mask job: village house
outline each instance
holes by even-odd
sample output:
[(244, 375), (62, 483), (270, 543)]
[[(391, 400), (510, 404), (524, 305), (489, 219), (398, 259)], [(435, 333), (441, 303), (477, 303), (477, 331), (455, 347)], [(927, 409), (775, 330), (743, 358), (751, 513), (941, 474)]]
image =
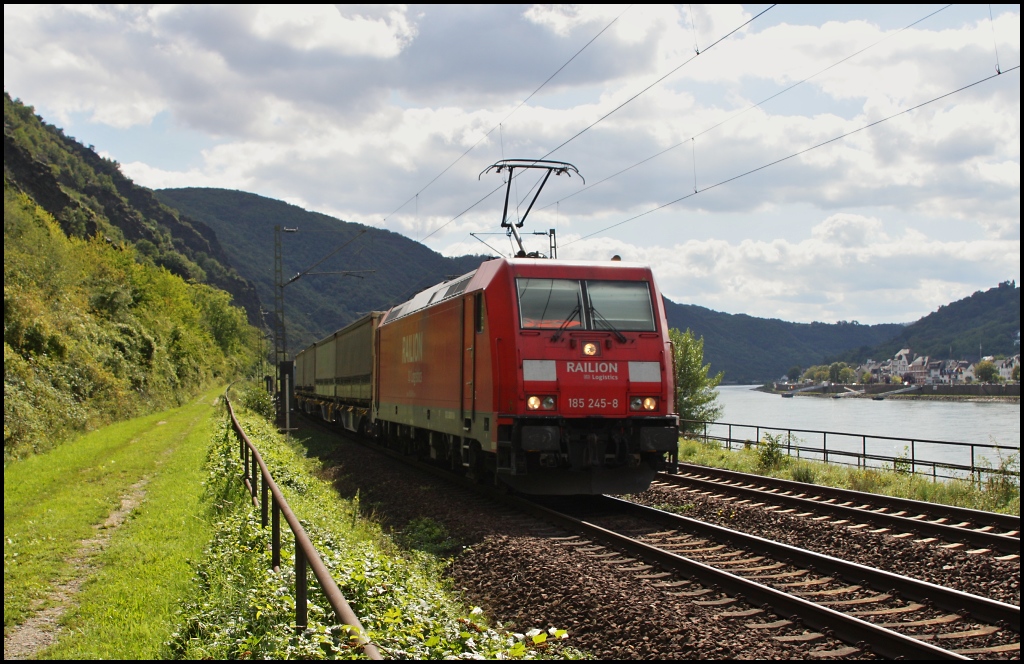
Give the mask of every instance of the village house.
[(929, 357), (924, 354), (913, 359), (908, 365), (906, 371), (902, 375), (906, 376), (909, 381), (917, 385), (923, 385), (928, 383), (929, 369), (928, 371)]
[(1003, 382), (1013, 382), (1013, 377), (1012, 376), (1014, 368), (1020, 366), (1020, 355), (1017, 354), (1012, 357), (998, 361), (997, 366), (999, 375)]
[(903, 348), (894, 357), (890, 365), (890, 375), (902, 377), (908, 370), (910, 364), (913, 360), (912, 354), (910, 348)]

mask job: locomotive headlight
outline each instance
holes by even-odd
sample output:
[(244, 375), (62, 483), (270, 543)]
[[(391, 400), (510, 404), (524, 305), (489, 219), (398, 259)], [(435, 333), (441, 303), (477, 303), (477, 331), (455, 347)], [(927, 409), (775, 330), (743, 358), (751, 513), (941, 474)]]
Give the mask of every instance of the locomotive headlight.
[(657, 409), (658, 403), (657, 398), (652, 397), (648, 397), (643, 399), (643, 409), (647, 411), (652, 411)]
[(630, 409), (636, 411), (641, 410), (643, 406), (643, 399), (640, 397), (632, 397), (630, 400)]
[(553, 410), (555, 407), (555, 396), (547, 396), (542, 398), (542, 406), (544, 410)]
[(596, 343), (588, 342), (583, 345), (583, 354), (587, 356), (593, 356), (597, 355), (598, 347)]
[(541, 406), (541, 398), (537, 396), (530, 396), (527, 400), (527, 406), (529, 410), (538, 410)]

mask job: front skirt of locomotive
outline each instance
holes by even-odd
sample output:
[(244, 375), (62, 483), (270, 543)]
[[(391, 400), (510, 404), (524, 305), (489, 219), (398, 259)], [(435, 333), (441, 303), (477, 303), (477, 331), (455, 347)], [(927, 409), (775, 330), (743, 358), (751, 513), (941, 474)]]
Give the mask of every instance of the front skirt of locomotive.
[(585, 495), (608, 494), (631, 494), (643, 492), (649, 488), (656, 471), (646, 464), (631, 468), (594, 468), (576, 471), (540, 468), (532, 469), (527, 475), (515, 475), (498, 472), (498, 480), (523, 494), (536, 495)]
[(639, 493), (648, 489), (656, 471), (664, 467), (666, 454), (675, 453), (678, 443), (677, 419), (660, 417), (613, 420), (601, 418), (568, 420), (559, 418), (523, 418), (505, 430), (509, 434), (504, 447), (499, 441), (497, 479), (522, 493), (537, 495), (620, 494)]

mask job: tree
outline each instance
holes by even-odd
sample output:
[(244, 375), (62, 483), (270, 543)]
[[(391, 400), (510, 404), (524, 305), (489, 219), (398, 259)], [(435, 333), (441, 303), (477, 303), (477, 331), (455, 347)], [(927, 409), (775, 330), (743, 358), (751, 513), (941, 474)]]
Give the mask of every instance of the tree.
[(869, 371), (865, 371), (861, 377), (861, 382), (864, 384), (869, 384), (874, 382), (874, 378), (873, 374)]
[(855, 371), (847, 366), (845, 366), (840, 369), (839, 374), (839, 378), (838, 382), (842, 384), (853, 384), (856, 380), (856, 375)]
[(980, 382), (992, 382), (998, 374), (998, 370), (996, 366), (993, 362), (984, 359), (975, 365), (975, 375)]
[(721, 372), (713, 376), (709, 376), (710, 364), (703, 364), (704, 337), (697, 338), (688, 328), (685, 333), (673, 328), (668, 332), (674, 349), (675, 395), (676, 408), (680, 418), (680, 428), (684, 433), (696, 431), (695, 421), (713, 421), (721, 417), (722, 407), (717, 401), (718, 395), (715, 389), (720, 383), (725, 373)]
[(800, 378), (802, 371), (800, 366), (796, 365), (790, 368), (786, 375), (790, 382), (795, 382)]
[(804, 372), (803, 377), (814, 382), (823, 382), (829, 378), (829, 367), (826, 365), (816, 365), (810, 367)]
[(1018, 364), (1013, 367), (1011, 375), (1011, 379), (1015, 382), (1020, 382), (1020, 365)]

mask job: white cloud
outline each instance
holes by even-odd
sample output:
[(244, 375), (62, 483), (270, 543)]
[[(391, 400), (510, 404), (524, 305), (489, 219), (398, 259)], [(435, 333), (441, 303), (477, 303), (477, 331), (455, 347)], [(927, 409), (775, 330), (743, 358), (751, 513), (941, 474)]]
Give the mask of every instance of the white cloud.
[(279, 42), (300, 51), (324, 50), (347, 56), (366, 56), (380, 58), (396, 57), (415, 36), (416, 29), (405, 14), (405, 7), (336, 5), (265, 5), (258, 8), (251, 22), (255, 36)]
[[(915, 301), (976, 290), (1019, 275), (1019, 70), (574, 244), (570, 242), (680, 197), (744, 173), (992, 73), (994, 36), (1004, 70), (1019, 62), (1019, 9), (997, 10), (993, 24), (974, 7), (957, 8), (900, 33), (868, 20), (803, 21), (803, 8), (775, 9), (709, 51), (708, 45), (754, 15), (740, 6), (578, 6), (366, 6), (261, 8), (246, 6), (46, 6), (5, 6), (5, 89), (90, 144), (90, 128), (132, 128), (140, 137), (158, 116), (209, 140), (185, 169), (159, 168), (155, 159), (115, 157), (134, 180), (148, 186), (217, 186), (244, 189), (407, 234), (440, 250), (486, 252), (468, 233), (496, 230), (502, 200), (497, 195), (459, 216), (501, 181), (478, 172), (501, 157), (540, 157), (693, 55), (695, 40), (701, 56), (551, 156), (575, 163), (591, 185), (680, 141), (684, 145), (585, 192), (577, 179), (550, 181), (525, 231), (557, 228), (567, 256), (625, 256), (652, 261), (673, 297), (707, 306), (798, 319), (908, 320)], [(886, 41), (759, 107), (741, 114), (748, 106), (886, 36)], [(516, 105), (619, 13), (621, 18), (511, 118)], [(479, 140), (478, 146), (418, 196), (413, 196)], [(518, 201), (534, 182), (525, 178), (516, 182)], [(506, 239), (487, 240), (505, 251)]]

